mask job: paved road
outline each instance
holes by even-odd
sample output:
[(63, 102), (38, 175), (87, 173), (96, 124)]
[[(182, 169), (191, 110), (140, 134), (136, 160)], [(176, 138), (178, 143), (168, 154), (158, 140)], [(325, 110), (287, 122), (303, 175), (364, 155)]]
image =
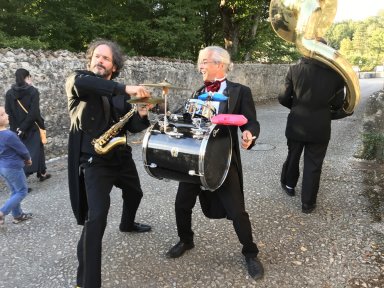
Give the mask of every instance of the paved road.
[[(378, 174), (379, 168), (353, 157), (361, 142), (359, 137), (362, 126), (362, 117), (367, 96), (383, 87), (383, 79), (366, 79), (362, 81), (363, 100), (353, 116), (333, 123), (332, 138), (324, 165), (317, 209), (310, 216), (300, 212), (300, 196), (291, 198), (285, 195), (279, 186), (279, 176), (281, 165), (286, 155), (284, 131), (288, 110), (274, 102), (257, 105), (258, 116), (262, 129), (258, 144), (250, 151), (242, 151), (245, 179), (245, 197), (253, 228), (253, 235), (261, 251), (259, 256), (265, 266), (265, 278), (256, 282), (248, 277), (239, 243), (230, 222), (225, 220), (210, 220), (204, 217), (198, 204), (194, 210), (193, 221), (196, 247), (178, 259), (166, 259), (165, 253), (177, 240), (173, 204), (177, 186), (175, 181), (160, 181), (151, 177), (144, 171), (141, 159), (141, 148), (139, 144), (134, 145), (134, 156), (140, 173), (144, 195), (137, 217), (137, 221), (153, 225), (153, 232), (144, 234), (126, 234), (119, 232), (118, 227), (121, 210), (121, 193), (117, 190), (113, 190), (108, 224), (104, 238), (103, 265), (103, 288), (144, 287), (320, 287), (384, 287), (384, 253), (383, 188), (377, 185), (383, 175)], [(34, 220), (18, 225), (12, 224), (10, 218), (6, 218), (6, 227), (0, 231), (0, 287), (47, 288), (73, 287), (75, 283), (76, 267), (76, 245), (81, 229), (74, 221), (68, 199), (66, 158), (49, 162), (49, 169), (54, 178), (41, 183), (32, 178), (28, 180), (33, 190), (23, 203), (24, 210), (34, 212)], [(0, 194), (0, 203), (4, 202), (6, 196), (3, 190)]]

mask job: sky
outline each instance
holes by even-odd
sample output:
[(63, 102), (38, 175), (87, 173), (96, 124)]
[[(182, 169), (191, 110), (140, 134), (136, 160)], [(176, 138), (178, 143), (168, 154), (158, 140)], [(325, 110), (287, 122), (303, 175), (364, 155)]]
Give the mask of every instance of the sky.
[(346, 20), (353, 20), (357, 21), (359, 20), (363, 20), (371, 16), (377, 16), (379, 10), (384, 10), (384, 0), (338, 0), (338, 5), (337, 12), (335, 17), (334, 22), (338, 22)]

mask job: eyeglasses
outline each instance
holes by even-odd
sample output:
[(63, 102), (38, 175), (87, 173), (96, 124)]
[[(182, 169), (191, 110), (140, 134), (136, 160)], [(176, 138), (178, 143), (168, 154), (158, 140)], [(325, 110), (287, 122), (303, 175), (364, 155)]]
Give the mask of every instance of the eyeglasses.
[(206, 66), (208, 64), (213, 63), (217, 64), (219, 62), (215, 61), (201, 61), (203, 62), (199, 62), (198, 65), (202, 66)]

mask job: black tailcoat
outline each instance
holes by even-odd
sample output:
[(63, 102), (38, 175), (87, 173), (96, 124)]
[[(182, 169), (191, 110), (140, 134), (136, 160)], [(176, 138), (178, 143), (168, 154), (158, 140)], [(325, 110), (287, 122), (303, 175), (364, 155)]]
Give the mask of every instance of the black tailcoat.
[(279, 94), (278, 101), (284, 106), (291, 110), (288, 116), (286, 130), (285, 134), (287, 138), (297, 141), (316, 143), (326, 143), (330, 140), (331, 128), (331, 120), (334, 119), (331, 111), (341, 109), (344, 99), (344, 82), (341, 76), (329, 67), (322, 63), (316, 60), (307, 58), (302, 58), (299, 64), (290, 67), (285, 80), (285, 88), (283, 92)]
[[(70, 197), (72, 208), (78, 224), (83, 225), (85, 221), (88, 209), (84, 182), (83, 176), (80, 172), (80, 159), (82, 140), (86, 134), (91, 138), (97, 138), (110, 128), (112, 124), (110, 121), (111, 111), (111, 103), (120, 118), (133, 107), (125, 101), (131, 98), (125, 94), (125, 86), (114, 81), (101, 78), (88, 71), (75, 71), (77, 72), (67, 78), (66, 89), (68, 100), (68, 106), (71, 123), (68, 144), (68, 176)], [(136, 112), (130, 119), (125, 129), (133, 133), (139, 132), (145, 129), (150, 125), (147, 117), (141, 118)], [(94, 150), (93, 153), (98, 157), (108, 157), (108, 154), (99, 156)]]

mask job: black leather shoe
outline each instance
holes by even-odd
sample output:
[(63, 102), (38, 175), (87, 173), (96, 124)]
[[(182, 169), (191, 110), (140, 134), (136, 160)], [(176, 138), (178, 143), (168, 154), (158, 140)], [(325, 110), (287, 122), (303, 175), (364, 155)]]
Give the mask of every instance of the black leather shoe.
[(311, 214), (309, 213), (313, 212), (316, 207), (316, 204), (302, 204), (302, 212), (306, 214)]
[(286, 185), (281, 182), (281, 186), (283, 190), (284, 190), (286, 194), (292, 197), (293, 196), (295, 196), (295, 190), (294, 188), (290, 188), (286, 187)]
[(264, 269), (262, 264), (257, 257), (246, 257), (246, 260), (248, 272), (251, 277), (256, 280), (262, 278), (264, 274)]
[(167, 257), (170, 258), (177, 258), (183, 255), (185, 252), (186, 251), (191, 249), (194, 248), (194, 243), (185, 243), (181, 241), (179, 241), (176, 245), (171, 248), (166, 254)]
[(45, 173), (47, 174), (41, 175), (38, 177), (41, 182), (46, 180), (50, 178), (51, 178), (51, 174)]
[(119, 228), (121, 232), (134, 232), (138, 233), (149, 232), (151, 230), (151, 226), (149, 225), (138, 223), (135, 222), (133, 225), (133, 227), (128, 229), (123, 228), (121, 224)]

